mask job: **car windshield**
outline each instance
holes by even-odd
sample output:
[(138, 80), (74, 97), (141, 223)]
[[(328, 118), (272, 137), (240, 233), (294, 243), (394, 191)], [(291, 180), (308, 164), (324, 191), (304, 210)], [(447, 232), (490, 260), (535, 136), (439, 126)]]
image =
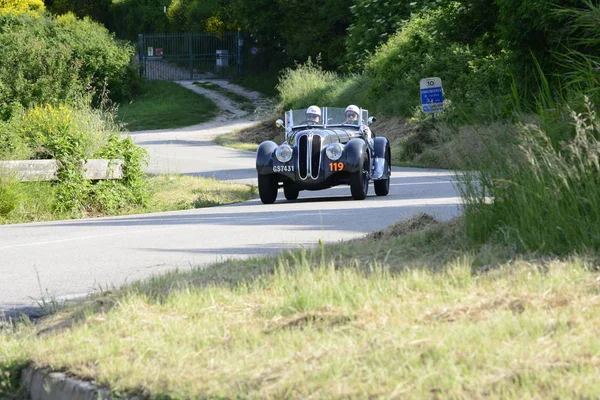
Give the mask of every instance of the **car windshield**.
[(345, 108), (333, 107), (320, 107), (321, 115), (307, 114), (305, 109), (290, 110), (286, 112), (286, 119), (285, 124), (287, 129), (290, 129), (298, 127), (323, 127), (342, 126), (346, 127), (359, 126), (364, 120), (365, 124), (369, 111), (361, 109), (360, 112), (356, 118), (346, 117)]

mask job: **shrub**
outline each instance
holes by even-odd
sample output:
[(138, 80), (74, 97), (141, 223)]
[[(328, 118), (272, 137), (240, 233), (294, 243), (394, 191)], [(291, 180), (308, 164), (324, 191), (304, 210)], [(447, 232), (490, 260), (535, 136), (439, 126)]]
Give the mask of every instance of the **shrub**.
[[(58, 159), (61, 164), (58, 174), (55, 208), (60, 212), (84, 210), (99, 212), (112, 212), (116, 209), (132, 204), (144, 204), (148, 197), (143, 169), (146, 155), (144, 150), (134, 145), (130, 138), (121, 138), (117, 131), (110, 111), (95, 110), (83, 105), (77, 107), (62, 105), (57, 106), (45, 105), (31, 108), (18, 117), (14, 118), (6, 124), (10, 130), (16, 132), (29, 147), (33, 158), (42, 159)], [(120, 159), (124, 161), (124, 178), (120, 181), (92, 184), (83, 178), (82, 169), (83, 161), (91, 158), (99, 158)]]
[(302, 108), (307, 107), (311, 104), (323, 104), (329, 93), (331, 93), (342, 81), (336, 73), (323, 70), (318, 63), (313, 63), (310, 57), (305, 64), (297, 65), (296, 68), (287, 68), (282, 73), (277, 88), (284, 108)]
[(456, 17), (458, 10), (454, 4), (446, 8), (434, 10), (413, 17), (402, 29), (380, 48), (366, 66), (365, 76), (372, 85), (366, 101), (374, 104), (378, 110), (394, 115), (410, 116), (415, 106), (420, 105), (419, 84), (420, 79), (428, 77), (441, 77), (444, 87), (445, 97), (451, 99), (455, 107), (473, 113), (479, 112), (476, 108), (486, 104), (483, 100), (496, 98), (498, 103), (509, 100), (511, 76), (508, 69), (508, 53), (489, 54), (489, 49), (481, 44), (469, 45), (448, 41), (444, 33), (438, 31), (438, 20)]
[(100, 149), (96, 156), (107, 159), (118, 159), (123, 161), (123, 179), (113, 182), (106, 182), (98, 184), (93, 187), (92, 200), (96, 209), (105, 211), (117, 209), (133, 204), (138, 205), (146, 205), (149, 199), (149, 194), (145, 177), (144, 166), (147, 164), (148, 154), (146, 150), (135, 145), (130, 137), (122, 137), (116, 134), (112, 134), (109, 138), (104, 148)]
[(21, 135), (13, 128), (12, 124), (0, 121), (0, 160), (24, 160), (28, 159), (32, 156), (32, 152)]
[(15, 183), (10, 180), (10, 179), (0, 176), (0, 216), (5, 216), (17, 207), (19, 203), (19, 193)]
[(131, 61), (136, 52), (135, 46), (127, 44), (120, 44), (115, 41), (114, 36), (106, 28), (86, 17), (82, 20), (77, 19), (73, 14), (66, 14), (56, 19), (59, 28), (57, 36), (71, 47), (73, 62), (81, 64), (79, 73), (82, 80), (90, 82), (98, 99), (106, 87), (111, 100), (121, 100), (130, 98), (133, 92), (139, 88), (141, 83), (139, 75)]
[(79, 78), (80, 63), (73, 60), (71, 47), (65, 42), (48, 40), (48, 32), (53, 30), (53, 22), (45, 17), (35, 18), (25, 15), (18, 17), (9, 15), (0, 17), (0, 48), (2, 48), (2, 63), (0, 63), (0, 119), (8, 120), (12, 114), (23, 108), (27, 108), (38, 103), (46, 103), (55, 104), (62, 100), (68, 100), (82, 95), (87, 83)]
[(354, 4), (349, 7), (352, 15), (352, 22), (348, 29), (348, 34), (346, 40), (346, 67), (350, 70), (361, 70), (371, 54), (376, 51), (377, 47), (384, 43), (402, 27), (404, 21), (410, 19), (410, 13), (416, 11), (416, 2), (411, 3), (407, 2), (380, 2), (376, 0), (356, 0)]
[(88, 108), (76, 108), (72, 106), (62, 105), (55, 106), (44, 105), (33, 107), (14, 120), (11, 125), (26, 141), (33, 152), (33, 159), (56, 159), (66, 162), (70, 160), (83, 160), (89, 158), (106, 144), (108, 135), (105, 130), (110, 129), (103, 120), (99, 111), (94, 111)]
[(80, 21), (69, 15), (61, 17), (57, 20), (44, 16), (37, 18), (27, 15), (16, 16), (6, 15), (0, 17), (0, 48), (2, 48), (2, 63), (0, 63), (0, 119), (7, 120), (21, 108), (28, 108), (37, 104), (54, 104), (76, 102), (92, 87), (98, 101), (106, 87), (113, 99), (121, 99), (129, 96), (139, 79), (130, 62), (134, 52), (131, 46), (118, 45), (105, 28), (89, 20)]

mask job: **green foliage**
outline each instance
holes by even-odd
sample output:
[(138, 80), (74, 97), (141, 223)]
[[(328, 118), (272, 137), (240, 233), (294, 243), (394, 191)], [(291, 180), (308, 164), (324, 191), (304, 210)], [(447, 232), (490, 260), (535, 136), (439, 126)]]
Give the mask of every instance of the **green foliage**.
[(10, 16), (0, 16), (0, 48), (2, 48), (2, 63), (0, 63), (0, 119), (5, 120), (9, 119), (12, 114), (22, 108), (26, 108), (37, 103), (48, 103), (53, 104), (61, 100), (66, 100), (81, 96), (87, 83), (79, 78), (80, 63), (73, 59), (72, 49), (66, 41), (52, 40), (55, 25), (54, 21), (44, 17), (36, 18), (24, 15), (19, 17)]
[(395, 33), (400, 30), (404, 22), (410, 18), (410, 13), (417, 10), (417, 2), (382, 2), (375, 0), (355, 0), (355, 3), (349, 7), (352, 15), (351, 24), (348, 29), (348, 33), (346, 41), (347, 52), (346, 53), (346, 64), (349, 69), (361, 69), (368, 58), (375, 51), (378, 46), (384, 43)]
[(75, 18), (73, 14), (67, 14), (56, 19), (58, 26), (58, 38), (68, 44), (71, 49), (73, 61), (81, 65), (79, 73), (82, 80), (90, 82), (98, 97), (107, 89), (110, 98), (117, 101), (127, 99), (139, 88), (140, 84), (139, 74), (131, 63), (131, 59), (135, 54), (135, 46), (117, 43), (114, 39), (114, 35), (101, 25), (87, 18), (80, 20)]
[(557, 13), (572, 21), (570, 25), (571, 46), (560, 53), (559, 62), (563, 71), (562, 80), (568, 90), (587, 93), (596, 103), (600, 101), (600, 55), (600, 6), (589, 0), (584, 0), (582, 8), (572, 9), (564, 8), (557, 10)]
[(61, 17), (57, 20), (44, 16), (36, 18), (27, 15), (17, 16), (0, 16), (0, 47), (3, 51), (0, 66), (0, 119), (7, 120), (17, 111), (39, 104), (47, 104), (72, 103), (77, 101), (91, 88), (99, 99), (106, 86), (112, 98), (117, 99), (129, 96), (136, 83), (136, 76), (130, 63), (134, 48), (118, 45), (105, 28), (89, 20), (80, 21), (69, 15)]
[(29, 159), (32, 154), (32, 150), (28, 147), (26, 142), (16, 129), (14, 129), (13, 124), (5, 122), (0, 120), (0, 160), (18, 160)]
[[(600, 246), (600, 227), (597, 223), (600, 217), (600, 121), (591, 103), (587, 102), (583, 113), (571, 110), (570, 115), (572, 126), (570, 139), (553, 146), (553, 137), (538, 124), (521, 124), (519, 133), (520, 151), (516, 157), (506, 157), (506, 152), (494, 154), (492, 161), (478, 177), (473, 177), (464, 196), (467, 200), (466, 214), (469, 236), (478, 241), (487, 241), (490, 237), (522, 250), (558, 253), (569, 253), (573, 251), (598, 250)], [(490, 205), (485, 201), (486, 196), (493, 200)], [(563, 126), (559, 119), (557, 123)]]
[(307, 107), (311, 104), (323, 104), (327, 95), (333, 91), (335, 87), (341, 83), (340, 77), (333, 72), (324, 71), (320, 66), (309, 58), (305, 64), (299, 65), (294, 68), (285, 69), (282, 73), (277, 87), (284, 108), (300, 108)]
[(58, 190), (56, 207), (61, 211), (73, 210), (81, 208), (87, 191), (87, 183), (84, 179), (82, 161), (91, 155), (91, 150), (95, 143), (85, 130), (85, 124), (80, 124), (78, 117), (81, 113), (69, 107), (63, 106), (54, 107), (47, 105), (32, 108), (22, 115), (14, 125), (33, 151), (35, 159), (56, 159), (61, 163), (57, 175), (60, 185)]
[(104, 120), (101, 112), (82, 107), (76, 108), (71, 106), (61, 105), (55, 106), (46, 105), (42, 106), (36, 106), (28, 110), (20, 116), (10, 121), (10, 125), (28, 144), (34, 152), (32, 159), (56, 159), (60, 160), (73, 159), (80, 160), (89, 158), (101, 148), (105, 147), (107, 132), (110, 128)]
[[(0, 139), (3, 131), (17, 133), (15, 137), (28, 147), (31, 157), (37, 159), (57, 159), (60, 163), (54, 194), (45, 196), (52, 199), (52, 207), (59, 215), (85, 211), (93, 213), (113, 213), (117, 210), (134, 205), (144, 205), (148, 198), (143, 167), (147, 156), (144, 150), (134, 145), (130, 138), (121, 138), (114, 126), (111, 112), (92, 109), (88, 106), (81, 105), (77, 107), (62, 105), (57, 106), (46, 105), (34, 107), (8, 121), (0, 131)], [(83, 177), (83, 161), (93, 158), (123, 159), (124, 178), (118, 181), (92, 184)]]
[(19, 192), (17, 188), (15, 183), (8, 178), (0, 176), (0, 217), (5, 216), (12, 211), (18, 206), (20, 199)]
[[(458, 12), (456, 4), (446, 8), (430, 11), (419, 16), (415, 16), (377, 52), (367, 65), (365, 73), (372, 85), (368, 98), (372, 102), (381, 110), (392, 114), (409, 116), (419, 100), (419, 82), (421, 78), (435, 76), (441, 78), (444, 86), (445, 97), (449, 99), (458, 107), (471, 108), (481, 104), (481, 99), (491, 96), (508, 95), (510, 86), (510, 73), (507, 68), (506, 53), (490, 54), (487, 48), (480, 45), (471, 46), (455, 42), (446, 42), (444, 34), (438, 31), (438, 21)], [(391, 102), (390, 93), (394, 93), (394, 98)]]
[(109, 12), (109, 18), (107, 22), (107, 26), (111, 31), (116, 33), (117, 37), (134, 41), (137, 41), (138, 34), (145, 33), (149, 33), (166, 32), (168, 23), (164, 10), (164, 6), (169, 6), (171, 0), (117, 0), (112, 2)]
[(106, 146), (97, 153), (98, 158), (113, 159), (123, 160), (123, 178), (117, 182), (102, 182), (94, 187), (93, 201), (97, 204), (96, 208), (106, 211), (113, 211), (117, 208), (121, 208), (130, 205), (145, 205), (149, 199), (149, 193), (147, 189), (145, 178), (144, 167), (147, 164), (148, 154), (146, 150), (135, 145), (130, 137), (122, 137), (116, 134), (112, 134), (108, 139)]
[(80, 18), (89, 17), (94, 20), (104, 24), (108, 16), (109, 8), (112, 2), (111, 0), (52, 0), (49, 10), (53, 13), (60, 15), (70, 13), (74, 14)]
[(301, 2), (281, 0), (261, 0), (250, 2), (243, 0), (232, 0), (231, 5), (234, 17), (239, 21), (243, 31), (251, 35), (263, 52), (274, 58), (284, 57), (289, 63), (296, 61), (302, 62), (309, 57), (316, 58), (320, 53), (323, 67), (327, 69), (332, 69), (340, 65), (344, 57), (344, 43), (351, 16), (347, 0), (334, 0), (323, 2), (312, 0)]

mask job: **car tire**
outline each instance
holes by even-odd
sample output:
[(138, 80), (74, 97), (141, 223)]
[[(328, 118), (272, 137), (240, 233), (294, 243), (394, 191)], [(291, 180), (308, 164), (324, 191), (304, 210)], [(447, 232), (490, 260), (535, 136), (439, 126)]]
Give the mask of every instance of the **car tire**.
[(278, 181), (276, 175), (268, 175), (258, 174), (258, 183), (259, 195), (262, 203), (267, 204), (273, 204), (277, 198), (278, 190)]
[(299, 195), (299, 190), (292, 184), (294, 183), (284, 183), (283, 187), (284, 191), (285, 198), (288, 200), (295, 200), (297, 199)]
[(364, 158), (362, 167), (359, 171), (355, 172), (350, 175), (350, 184), (351, 194), (354, 200), (363, 200), (367, 197), (368, 191), (369, 179), (370, 159), (368, 153)]
[(391, 172), (391, 158), (389, 146), (386, 150), (386, 154), (387, 174), (387, 179), (377, 180), (374, 181), (374, 186), (375, 192), (377, 196), (384, 196), (388, 195), (390, 186)]

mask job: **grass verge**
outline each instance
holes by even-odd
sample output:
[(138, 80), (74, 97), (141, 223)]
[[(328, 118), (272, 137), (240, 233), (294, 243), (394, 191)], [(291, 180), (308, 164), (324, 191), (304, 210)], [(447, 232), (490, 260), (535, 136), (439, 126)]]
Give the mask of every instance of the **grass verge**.
[(218, 111), (217, 105), (207, 98), (182, 87), (176, 83), (164, 81), (146, 81), (143, 86), (141, 94), (129, 103), (120, 105), (117, 114), (117, 121), (123, 124), (125, 129), (129, 131), (174, 128), (183, 127), (203, 123), (215, 117)]
[(231, 100), (237, 104), (240, 109), (250, 113), (254, 112), (255, 107), (252, 101), (248, 98), (244, 96), (237, 93), (231, 91), (219, 85), (215, 84), (211, 82), (194, 82), (194, 84), (200, 87), (214, 91), (218, 92)]
[(245, 201), (257, 197), (257, 190), (253, 187), (241, 184), (233, 184), (209, 178), (173, 175), (161, 175), (146, 178), (148, 187), (152, 194), (151, 198), (146, 206), (124, 208), (110, 214), (104, 213), (100, 214), (92, 210), (81, 210), (77, 212), (65, 213), (57, 212), (52, 205), (56, 203), (56, 186), (47, 182), (12, 183), (19, 198), (14, 202), (18, 205), (6, 214), (0, 214), (0, 224), (5, 224), (46, 221), (65, 219), (135, 214), (154, 212), (171, 211), (222, 205)]
[[(25, 364), (63, 370), (110, 387), (116, 393), (138, 394), (150, 398), (355, 398), (359, 397), (468, 398), (596, 398), (600, 390), (594, 383), (600, 368), (597, 334), (600, 322), (600, 276), (593, 260), (583, 257), (558, 259), (529, 256), (511, 257), (509, 249), (490, 245), (470, 246), (461, 220), (440, 224), (430, 217), (421, 216), (358, 240), (315, 249), (290, 252), (274, 257), (228, 262), (206, 269), (164, 275), (94, 299), (76, 309), (55, 315), (34, 326), (24, 325), (0, 331), (0, 370), (13, 371)], [(17, 376), (3, 378), (15, 390)]]
[(281, 140), (283, 137), (283, 133), (282, 129), (276, 127), (274, 120), (266, 120), (268, 121), (263, 121), (249, 128), (217, 136), (214, 141), (218, 145), (243, 150), (252, 151), (256, 151), (259, 144), (266, 140)]

